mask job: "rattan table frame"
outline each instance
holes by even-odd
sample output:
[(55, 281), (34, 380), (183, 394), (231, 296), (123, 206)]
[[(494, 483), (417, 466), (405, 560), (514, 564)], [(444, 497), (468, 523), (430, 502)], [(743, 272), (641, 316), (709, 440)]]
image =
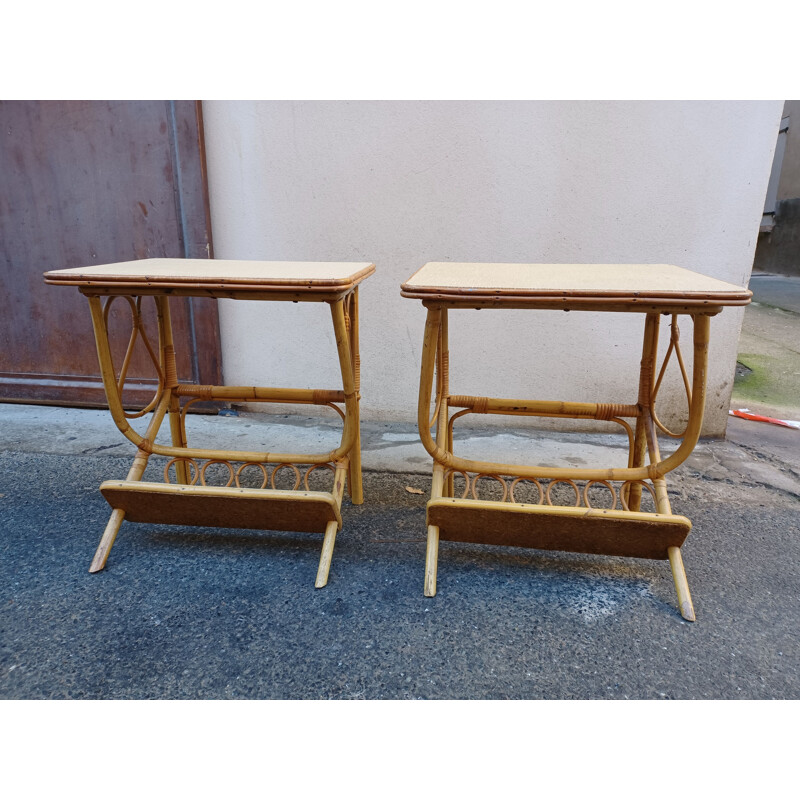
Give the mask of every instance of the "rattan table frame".
[[(136, 454), (125, 481), (104, 481), (100, 490), (113, 508), (90, 567), (90, 573), (103, 570), (123, 520), (192, 525), (319, 532), (324, 534), (315, 584), (319, 589), (327, 584), (336, 535), (342, 524), (340, 509), (346, 485), (353, 504), (363, 503), (360, 440), (360, 377), (358, 285), (376, 269), (372, 264), (335, 264), (300, 262), (250, 262), (171, 259), (151, 259), (94, 267), (51, 271), (45, 274), (47, 284), (76, 286), (88, 299), (102, 378), (110, 412), (119, 431), (136, 446)], [(321, 302), (329, 304), (343, 388), (331, 390), (184, 384), (178, 381), (169, 300), (171, 296), (209, 297), (274, 302)], [(188, 445), (185, 421), (188, 407), (199, 401), (325, 405), (335, 410), (344, 422), (340, 445), (326, 453), (292, 453), (210, 449)], [(150, 404), (133, 412), (124, 407), (122, 397), (127, 372), (137, 340), (145, 345), (158, 377), (158, 388)], [(115, 367), (109, 336), (109, 314), (113, 303), (120, 298), (131, 311), (131, 336), (121, 365)], [(151, 296), (157, 310), (158, 344), (151, 343), (143, 323), (142, 302)], [(163, 484), (141, 481), (148, 463), (153, 455), (167, 458)], [(320, 469), (332, 472), (331, 491), (310, 491), (309, 474)], [(230, 476), (226, 486), (206, 485), (207, 468), (215, 463), (226, 466)], [(275, 489), (276, 474), (283, 469), (296, 476), (293, 490)], [(241, 486), (245, 469), (264, 477), (260, 489)], [(156, 436), (168, 415), (172, 445), (156, 444)], [(152, 414), (144, 434), (138, 433), (129, 420)], [(169, 480), (173, 469), (176, 482)]]
[[(422, 300), (427, 312), (423, 342), (418, 403), (418, 425), (422, 444), (433, 459), (431, 498), (427, 506), (427, 541), (424, 595), (436, 595), (439, 539), (587, 553), (664, 559), (670, 562), (682, 617), (694, 622), (695, 613), (680, 549), (692, 525), (687, 518), (672, 513), (665, 476), (686, 460), (698, 442), (705, 408), (710, 321), (726, 305), (746, 305), (750, 291), (670, 266), (634, 265), (462, 265), (429, 263), (402, 286), (402, 296)], [(641, 313), (645, 317), (637, 397), (628, 403), (589, 403), (492, 398), (450, 394), (448, 314), (452, 309), (500, 308)], [(620, 424), (629, 440), (627, 467), (587, 469), (513, 465), (460, 458), (453, 451), (453, 429), (455, 420), (474, 413), (604, 420)], [(676, 434), (658, 419), (655, 404), (668, 362), (674, 353), (680, 369), (689, 405), (687, 428)], [(680, 349), (680, 317), (692, 320), (693, 363), (690, 381)], [(657, 362), (660, 316), (671, 317), (669, 346), (659, 369)], [(576, 496), (575, 508), (555, 505), (550, 492), (559, 483), (571, 486)], [(482, 479), (502, 484), (502, 500), (481, 500), (476, 492)], [(614, 500), (611, 508), (593, 508), (590, 499), (591, 486), (604, 486)], [(514, 489), (527, 481), (538, 489), (538, 502), (516, 502)], [(663, 458), (658, 433), (683, 440), (674, 452)], [(459, 270), (478, 278), (485, 285), (458, 285)], [(641, 512), (642, 491), (652, 494), (655, 512)], [(507, 283), (493, 287), (491, 278), (501, 269)], [(455, 479), (465, 482), (462, 497), (456, 497)], [(569, 288), (558, 288), (560, 274), (569, 278)], [(603, 289), (604, 273), (617, 288)], [(648, 269), (655, 275), (652, 287), (647, 284)], [(507, 280), (520, 275), (520, 287)], [(585, 481), (582, 491), (575, 481)]]

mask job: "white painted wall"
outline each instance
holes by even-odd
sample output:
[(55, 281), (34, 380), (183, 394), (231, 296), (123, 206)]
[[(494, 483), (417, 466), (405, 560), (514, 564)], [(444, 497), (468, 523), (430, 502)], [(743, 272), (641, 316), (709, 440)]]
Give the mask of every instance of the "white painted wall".
[[(215, 256), (230, 259), (374, 261), (378, 270), (361, 288), (363, 417), (380, 420), (414, 420), (424, 314), (421, 302), (400, 298), (399, 285), (427, 261), (671, 263), (744, 286), (749, 278), (782, 106), (780, 101), (738, 102), (211, 102), (203, 103)], [(451, 390), (455, 393), (586, 401), (635, 402), (642, 319), (640, 315), (482, 310), (451, 312)], [(220, 301), (224, 377), (227, 383), (330, 388), (341, 386), (326, 306)], [(704, 434), (724, 433), (742, 310), (728, 309), (713, 320), (709, 399)], [(680, 414), (679, 380), (667, 383), (660, 408), (666, 421)], [(689, 325), (683, 339), (690, 351)]]

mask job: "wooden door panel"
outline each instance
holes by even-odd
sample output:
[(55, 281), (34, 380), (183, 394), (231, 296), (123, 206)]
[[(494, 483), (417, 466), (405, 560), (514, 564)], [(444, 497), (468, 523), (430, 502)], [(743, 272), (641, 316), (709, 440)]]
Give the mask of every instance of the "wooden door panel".
[[(0, 400), (85, 405), (105, 405), (86, 299), (73, 289), (45, 285), (41, 274), (47, 270), (152, 257), (212, 257), (212, 251), (200, 104), (192, 101), (0, 101), (0, 216)], [(171, 302), (179, 375), (181, 382), (220, 383), (218, 320), (215, 301), (175, 297)], [(155, 388), (155, 373), (143, 347), (138, 343), (124, 399), (127, 405), (146, 403)], [(112, 307), (110, 318), (115, 342), (127, 343), (130, 329), (128, 304), (118, 299)], [(143, 302), (152, 342), (157, 343), (152, 299)]]

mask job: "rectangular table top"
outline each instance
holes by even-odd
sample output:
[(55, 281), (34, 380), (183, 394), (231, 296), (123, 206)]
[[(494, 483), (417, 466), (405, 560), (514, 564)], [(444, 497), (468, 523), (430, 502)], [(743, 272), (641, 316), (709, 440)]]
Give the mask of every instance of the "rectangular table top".
[(179, 288), (218, 289), (260, 292), (288, 290), (292, 292), (339, 293), (349, 290), (375, 271), (375, 266), (367, 262), (294, 262), (205, 259), (152, 258), (111, 264), (48, 271), (44, 274), (45, 282), (49, 284), (112, 288), (122, 286), (132, 288)]
[(712, 278), (677, 266), (657, 264), (529, 264), (429, 262), (401, 286), (403, 296), (433, 301), (438, 300), (467, 304), (473, 299), (482, 303), (523, 305), (528, 302), (537, 307), (552, 307), (556, 308), (604, 305), (615, 307), (642, 305), (707, 305), (712, 306), (747, 305), (752, 294), (748, 289)]

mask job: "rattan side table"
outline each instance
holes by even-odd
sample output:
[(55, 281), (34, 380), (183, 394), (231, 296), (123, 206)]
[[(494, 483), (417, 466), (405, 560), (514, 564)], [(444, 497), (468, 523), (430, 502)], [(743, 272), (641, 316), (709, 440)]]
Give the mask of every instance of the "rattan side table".
[[(692, 526), (688, 518), (672, 514), (664, 476), (688, 458), (699, 438), (704, 411), (710, 319), (725, 307), (749, 304), (751, 291), (671, 265), (531, 264), (428, 263), (401, 286), (402, 296), (421, 300), (427, 309), (418, 403), (418, 424), (422, 443), (433, 458), (433, 483), (427, 510), (427, 546), (424, 595), (435, 596), (439, 540), (496, 544), (575, 552), (669, 560), (683, 618), (696, 619), (680, 550)], [(587, 403), (496, 398), (454, 395), (450, 390), (448, 330), (449, 310), (499, 308), (640, 313), (645, 317), (638, 395), (623, 403)], [(618, 423), (628, 435), (628, 467), (581, 469), (513, 465), (460, 458), (453, 453), (453, 423), (469, 413), (596, 419)], [(690, 410), (685, 431), (675, 433), (663, 425), (656, 414), (655, 403), (668, 361), (674, 352), (680, 366)], [(694, 357), (691, 383), (680, 350), (678, 317), (688, 317), (692, 320)], [(660, 369), (656, 366), (660, 315), (671, 316), (670, 343)], [(479, 481), (489, 480), (502, 486), (501, 500), (481, 500), (478, 495)], [(662, 458), (657, 432), (683, 440), (672, 454)], [(557, 484), (565, 484), (576, 496), (572, 508), (554, 502)], [(608, 507), (593, 507), (598, 488), (607, 493)], [(641, 511), (643, 491), (652, 497), (654, 511)], [(430, 416), (432, 392), (435, 396), (435, 412)], [(456, 498), (456, 483), (465, 487)]]
[[(138, 522), (316, 532), (325, 534), (315, 585), (320, 588), (327, 583), (336, 534), (342, 524), (340, 509), (346, 482), (353, 503), (362, 504), (359, 416), (359, 358), (358, 285), (376, 270), (371, 263), (279, 262), (178, 259), (149, 259), (90, 267), (45, 272), (46, 283), (74, 287), (88, 297), (100, 367), (109, 408), (118, 429), (138, 448), (126, 480), (107, 480), (99, 488), (113, 510), (90, 567), (92, 573), (103, 569), (123, 520)], [(239, 386), (202, 386), (178, 383), (169, 304), (169, 296), (211, 297), (278, 302), (323, 302), (330, 306), (343, 387), (341, 391)], [(328, 453), (306, 454), (207, 449), (188, 445), (185, 424), (186, 407), (199, 400), (316, 404), (332, 407), (344, 420), (340, 445)], [(132, 413), (123, 408), (122, 395), (129, 360), (137, 337), (143, 339), (158, 376), (158, 391), (145, 409)], [(108, 321), (111, 304), (120, 297), (129, 305), (132, 317), (132, 335), (122, 364), (113, 364)], [(151, 344), (142, 323), (142, 302), (152, 296), (158, 315), (158, 344)], [(152, 456), (164, 458), (164, 483), (140, 480)], [(207, 468), (212, 464), (224, 464), (230, 476), (225, 486), (206, 485)], [(309, 475), (316, 470), (331, 472), (330, 491), (309, 491)], [(169, 415), (172, 446), (157, 445), (155, 438), (166, 415)], [(286, 470), (295, 477), (293, 490), (274, 488), (277, 471)], [(145, 433), (137, 433), (128, 420), (153, 412)], [(255, 475), (261, 488), (241, 486)]]

